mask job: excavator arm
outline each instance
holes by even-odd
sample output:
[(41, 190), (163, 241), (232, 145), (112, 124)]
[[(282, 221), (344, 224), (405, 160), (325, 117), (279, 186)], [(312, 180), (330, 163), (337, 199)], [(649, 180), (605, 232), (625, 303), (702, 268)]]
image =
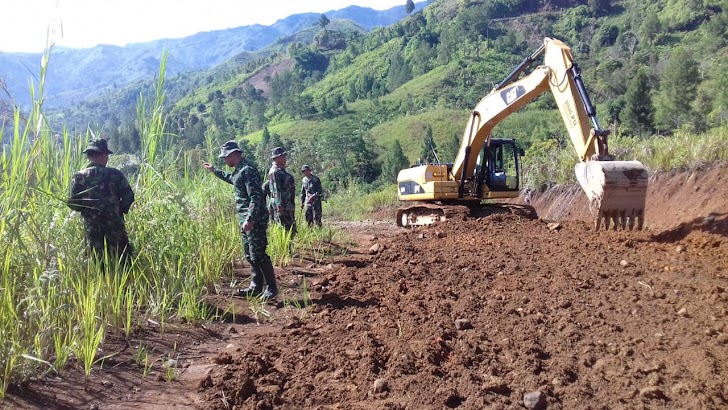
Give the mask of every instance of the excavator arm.
[[(581, 79), (581, 74), (569, 47), (559, 40), (545, 37), (544, 43), (538, 50), (529, 56), (486, 96), (476, 106), (472, 112), (462, 138), (460, 149), (452, 168), (452, 175), (459, 183), (459, 196), (463, 196), (465, 181), (473, 177), (477, 163), (477, 154), (490, 139), (493, 128), (509, 115), (518, 110), (546, 91), (551, 91), (557, 103), (579, 161), (575, 169), (578, 181), (589, 198), (591, 211), (597, 215), (596, 226), (598, 230), (603, 222), (607, 230), (610, 225), (641, 229), (643, 225), (647, 180), (647, 172), (643, 164), (637, 161), (617, 161), (609, 154), (607, 141), (608, 131), (600, 128), (597, 120), (596, 113)], [(515, 79), (543, 53), (545, 62), (528, 75), (520, 79)]]

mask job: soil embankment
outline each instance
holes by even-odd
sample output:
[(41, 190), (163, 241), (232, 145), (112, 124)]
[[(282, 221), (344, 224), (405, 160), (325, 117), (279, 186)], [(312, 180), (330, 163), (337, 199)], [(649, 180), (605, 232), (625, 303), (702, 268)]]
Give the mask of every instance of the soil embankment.
[[(710, 168), (683, 172), (658, 173), (652, 176), (649, 182), (645, 218), (647, 228), (654, 230), (670, 229), (679, 225), (700, 222), (702, 218), (728, 214), (728, 163)], [(550, 220), (573, 220), (592, 221), (587, 199), (578, 186), (554, 187), (542, 193), (534, 194), (529, 203), (536, 208), (540, 218)]]

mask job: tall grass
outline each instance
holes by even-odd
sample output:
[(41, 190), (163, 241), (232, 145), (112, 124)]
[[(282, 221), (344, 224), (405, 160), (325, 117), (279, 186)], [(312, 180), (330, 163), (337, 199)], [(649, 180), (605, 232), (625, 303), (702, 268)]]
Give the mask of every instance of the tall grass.
[(296, 258), (309, 260), (316, 263), (321, 263), (331, 256), (335, 256), (342, 251), (337, 244), (346, 242), (347, 238), (341, 230), (326, 224), (321, 227), (307, 225), (303, 211), (296, 213), (297, 232), (292, 238), (291, 233), (278, 224), (271, 224), (268, 229), (268, 252), (275, 266), (284, 266)]
[[(654, 136), (643, 138), (624, 136), (614, 136), (610, 138), (610, 152), (620, 160), (636, 160), (641, 162), (652, 172), (693, 169), (728, 160), (728, 125), (699, 134), (683, 131), (679, 131), (670, 137)], [(536, 142), (528, 150), (524, 159), (524, 185), (534, 188), (547, 184), (564, 184), (575, 183), (574, 166), (577, 160), (572, 147), (558, 147), (554, 141)]]
[[(61, 369), (73, 358), (88, 376), (99, 359), (96, 355), (108, 331), (117, 331), (129, 337), (147, 318), (163, 325), (175, 316), (197, 321), (208, 315), (198, 302), (211, 285), (230, 272), (233, 259), (240, 251), (239, 233), (231, 211), (229, 190), (192, 165), (168, 154), (169, 136), (164, 133), (164, 73), (166, 57), (162, 58), (155, 97), (151, 101), (140, 97), (137, 112), (143, 150), (139, 174), (130, 180), (137, 200), (127, 217), (127, 228), (137, 254), (127, 267), (108, 259), (105, 270), (86, 258), (81, 217), (65, 205), (72, 173), (84, 167), (85, 159), (81, 151), (90, 135), (56, 134), (43, 117), (43, 91), (47, 66), (51, 54), (49, 47), (43, 55), (38, 89), (31, 87), (34, 103), (26, 122), (16, 108), (12, 136), (0, 135), (6, 142), (0, 156), (0, 288), (0, 400), (4, 397), (9, 385)], [(186, 164), (180, 172), (180, 162)]]
[(355, 221), (365, 219), (378, 210), (387, 207), (396, 205), (398, 203), (396, 185), (388, 185), (379, 190), (369, 191), (362, 184), (350, 183), (346, 189), (340, 190), (323, 204), (323, 212), (327, 217), (339, 220)]

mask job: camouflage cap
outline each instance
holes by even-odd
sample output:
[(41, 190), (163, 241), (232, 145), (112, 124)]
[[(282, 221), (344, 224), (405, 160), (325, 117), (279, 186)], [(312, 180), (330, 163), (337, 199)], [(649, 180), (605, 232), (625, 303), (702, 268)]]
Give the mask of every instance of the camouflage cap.
[(310, 165), (303, 165), (301, 169), (301, 172), (305, 172), (306, 170), (310, 170), (312, 169), (308, 166)]
[(228, 156), (233, 152), (237, 151), (242, 153), (242, 151), (239, 147), (236, 141), (232, 140), (230, 140), (223, 144), (220, 148), (221, 152), (218, 156), (220, 158), (225, 158)]
[(89, 141), (87, 148), (82, 153), (88, 154), (89, 152), (113, 154), (113, 151), (109, 150), (107, 142), (104, 138)]
[(273, 159), (283, 155), (286, 155), (287, 153), (283, 147), (276, 147), (272, 149), (271, 156), (270, 158)]

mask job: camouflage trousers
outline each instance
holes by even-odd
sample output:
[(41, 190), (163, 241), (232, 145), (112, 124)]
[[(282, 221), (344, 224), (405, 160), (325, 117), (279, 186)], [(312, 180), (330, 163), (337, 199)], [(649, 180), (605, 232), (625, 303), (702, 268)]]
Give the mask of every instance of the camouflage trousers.
[(133, 247), (130, 242), (123, 221), (111, 221), (85, 220), (85, 236), (88, 255), (97, 258), (103, 262), (105, 251), (109, 261), (119, 260), (123, 263), (127, 263), (129, 258), (133, 255)]
[(274, 205), (271, 203), (268, 205), (269, 217), (271, 223), (276, 221), (276, 211)]
[(244, 255), (246, 260), (252, 263), (259, 263), (269, 261), (270, 257), (267, 253), (267, 247), (268, 243), (267, 236), (268, 219), (255, 223), (252, 230), (248, 232), (244, 232), (241, 225), (241, 231)]
[(285, 229), (291, 232), (291, 238), (292, 240), (296, 233), (295, 209), (284, 209), (282, 213), (276, 213), (276, 221), (282, 225)]
[(322, 206), (320, 201), (317, 201), (311, 204), (307, 204), (305, 207), (305, 218), (309, 226), (313, 225), (315, 223), (318, 227), (322, 226), (322, 219), (321, 221), (322, 213)]

